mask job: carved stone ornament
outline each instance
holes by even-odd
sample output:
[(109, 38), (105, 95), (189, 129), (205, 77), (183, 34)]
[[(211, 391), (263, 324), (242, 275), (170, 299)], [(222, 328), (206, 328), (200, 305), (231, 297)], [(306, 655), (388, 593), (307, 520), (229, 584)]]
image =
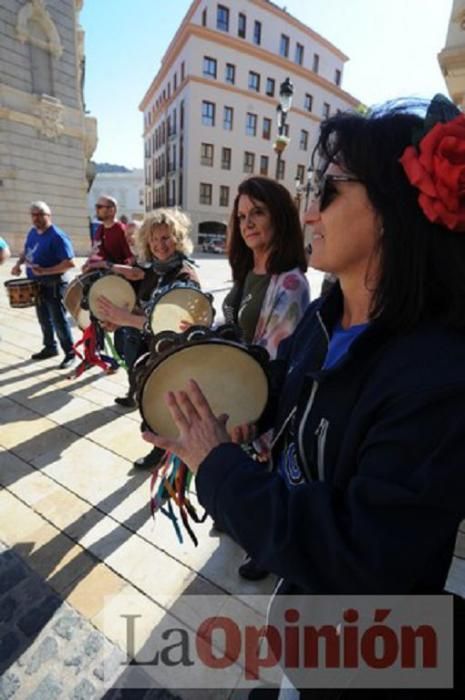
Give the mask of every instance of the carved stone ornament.
[(64, 107), (59, 100), (53, 97), (46, 95), (42, 95), (36, 112), (40, 119), (39, 133), (46, 138), (53, 140), (57, 139), (64, 132), (63, 117)]
[[(28, 42), (48, 51), (58, 59), (63, 53), (63, 47), (57, 29), (46, 8), (43, 0), (29, 0), (18, 12), (16, 31), (18, 38), (22, 43)], [(46, 40), (34, 35), (31, 30), (30, 22), (34, 22), (38, 24), (47, 38)]]
[(461, 8), (460, 8), (453, 18), (453, 22), (456, 23), (460, 26), (460, 29), (465, 31), (465, 7)]

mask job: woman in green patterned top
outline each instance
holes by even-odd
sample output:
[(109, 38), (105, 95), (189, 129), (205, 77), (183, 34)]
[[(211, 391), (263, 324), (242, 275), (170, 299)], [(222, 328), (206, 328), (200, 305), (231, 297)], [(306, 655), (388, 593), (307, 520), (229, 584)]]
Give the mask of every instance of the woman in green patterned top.
[[(276, 356), (279, 343), (294, 330), (310, 301), (309, 286), (305, 274), (307, 266), (303, 235), (296, 206), (288, 190), (276, 181), (263, 177), (251, 177), (242, 182), (235, 199), (229, 226), (228, 253), (234, 283), (223, 304), (225, 320), (236, 324), (241, 329), (245, 342), (257, 344), (265, 348), (272, 359)], [(241, 576), (250, 580), (258, 580), (268, 573), (258, 568), (252, 559), (248, 558), (239, 569)]]

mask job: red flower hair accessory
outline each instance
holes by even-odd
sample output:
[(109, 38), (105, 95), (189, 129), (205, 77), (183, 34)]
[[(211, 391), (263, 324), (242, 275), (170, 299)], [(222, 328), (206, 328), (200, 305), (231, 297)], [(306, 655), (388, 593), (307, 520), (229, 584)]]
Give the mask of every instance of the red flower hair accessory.
[(415, 137), (416, 144), (406, 148), (400, 160), (409, 182), (419, 190), (418, 202), (425, 215), (431, 222), (440, 224), (451, 230), (465, 232), (465, 116), (445, 97), (438, 95), (432, 101), (425, 120), (425, 129)]

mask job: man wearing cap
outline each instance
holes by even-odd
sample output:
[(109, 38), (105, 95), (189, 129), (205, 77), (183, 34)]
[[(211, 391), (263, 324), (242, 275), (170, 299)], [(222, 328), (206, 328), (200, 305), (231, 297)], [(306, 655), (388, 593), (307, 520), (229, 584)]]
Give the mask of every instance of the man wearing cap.
[(43, 334), (43, 349), (31, 355), (33, 360), (42, 360), (59, 355), (55, 333), (66, 356), (58, 367), (65, 369), (74, 364), (75, 356), (73, 348), (73, 340), (63, 301), (63, 296), (66, 285), (64, 274), (75, 265), (72, 244), (66, 233), (52, 224), (51, 211), (48, 205), (41, 200), (31, 203), (30, 211), (33, 225), (27, 235), (24, 250), (11, 272), (15, 276), (21, 275), (21, 264), (26, 263), (27, 276), (40, 284), (40, 295), (36, 307), (37, 315)]

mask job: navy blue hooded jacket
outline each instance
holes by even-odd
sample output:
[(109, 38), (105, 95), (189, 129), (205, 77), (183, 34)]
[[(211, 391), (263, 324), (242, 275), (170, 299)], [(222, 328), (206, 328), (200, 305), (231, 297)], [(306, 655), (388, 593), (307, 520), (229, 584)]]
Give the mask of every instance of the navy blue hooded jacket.
[(281, 343), (278, 359), (284, 377), (272, 410), (277, 438), (273, 463), (278, 462), (291, 424), (296, 438), (296, 459), (291, 469), (269, 471), (249, 458), (237, 444), (223, 444), (213, 449), (201, 465), (196, 480), (200, 503), (261, 566), (285, 579), (279, 592), (331, 594), (386, 594), (431, 593), (443, 591), (460, 522), (465, 516), (465, 334), (432, 321), (422, 323), (412, 332), (391, 334), (376, 320), (354, 341), (345, 357), (333, 369), (321, 370), (332, 328), (342, 313), (342, 295), (337, 285), (327, 299), (319, 299), (310, 306), (293, 335)]

